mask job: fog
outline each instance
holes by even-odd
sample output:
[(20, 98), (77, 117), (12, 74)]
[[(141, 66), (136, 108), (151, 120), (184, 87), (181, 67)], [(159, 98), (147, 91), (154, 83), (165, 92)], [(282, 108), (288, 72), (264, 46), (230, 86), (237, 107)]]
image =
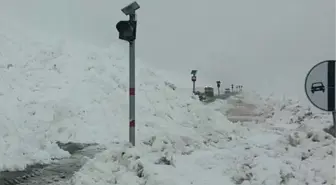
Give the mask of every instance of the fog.
[[(304, 77), (311, 67), (320, 61), (328, 59), (335, 59), (335, 0), (256, 0), (252, 1), (216, 0), (209, 0), (205, 1), (197, 0), (138, 0), (141, 7), (138, 11), (138, 30), (136, 46), (136, 53), (138, 57), (155, 67), (177, 73), (189, 75), (191, 69), (198, 69), (198, 79), (214, 85), (216, 80), (221, 80), (225, 86), (235, 82), (241, 84), (248, 88), (257, 89), (261, 92), (272, 93), (270, 92), (285, 93), (295, 97), (304, 97)], [(119, 20), (128, 18), (119, 10), (132, 1), (110, 0), (1, 0), (0, 14), (2, 18), (21, 23), (30, 27), (71, 39), (76, 39), (102, 47), (107, 47), (113, 43), (127, 48), (127, 44), (118, 40), (115, 25)]]

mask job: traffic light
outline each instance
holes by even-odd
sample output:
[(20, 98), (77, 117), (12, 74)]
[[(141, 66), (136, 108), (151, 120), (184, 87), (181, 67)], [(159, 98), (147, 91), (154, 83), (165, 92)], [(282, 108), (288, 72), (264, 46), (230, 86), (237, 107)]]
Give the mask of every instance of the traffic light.
[(220, 83), (220, 81), (216, 81), (218, 89), (219, 88), (220, 88), (221, 81)]
[(130, 42), (135, 40), (136, 38), (136, 33), (137, 21), (120, 21), (116, 24), (116, 28), (119, 33), (119, 39), (124, 40)]

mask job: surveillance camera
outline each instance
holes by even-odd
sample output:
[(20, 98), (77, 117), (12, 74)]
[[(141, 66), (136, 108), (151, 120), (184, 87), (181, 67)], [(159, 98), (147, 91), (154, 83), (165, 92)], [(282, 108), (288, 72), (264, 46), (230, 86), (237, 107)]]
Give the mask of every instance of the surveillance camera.
[(127, 15), (134, 14), (136, 10), (140, 8), (139, 4), (135, 1), (134, 2), (130, 4), (122, 9), (121, 9), (124, 14)]

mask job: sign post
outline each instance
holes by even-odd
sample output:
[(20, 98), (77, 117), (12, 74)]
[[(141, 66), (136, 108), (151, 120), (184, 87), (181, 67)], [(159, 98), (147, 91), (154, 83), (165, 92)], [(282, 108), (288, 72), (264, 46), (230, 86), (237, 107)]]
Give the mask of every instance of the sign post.
[(137, 2), (133, 2), (127, 6), (122, 9), (121, 9), (124, 14), (129, 16), (129, 20), (127, 21), (120, 21), (116, 24), (116, 28), (119, 33), (119, 39), (129, 42), (129, 97), (129, 140), (132, 145), (135, 146), (135, 51), (136, 29), (137, 25), (136, 14), (136, 10), (140, 8), (140, 7)]
[(221, 82), (220, 81), (216, 81), (218, 90), (218, 97), (220, 94), (220, 86)]
[(195, 88), (196, 76), (197, 70), (192, 70), (191, 72), (192, 76), (191, 79), (193, 83), (193, 93), (194, 95), (196, 91)]
[(335, 114), (336, 108), (336, 98), (335, 83), (336, 79), (335, 70), (335, 60), (326, 60), (315, 65), (308, 73), (305, 80), (305, 91), (308, 98), (311, 103), (316, 107), (324, 111), (332, 112), (334, 128), (335, 128), (336, 112)]

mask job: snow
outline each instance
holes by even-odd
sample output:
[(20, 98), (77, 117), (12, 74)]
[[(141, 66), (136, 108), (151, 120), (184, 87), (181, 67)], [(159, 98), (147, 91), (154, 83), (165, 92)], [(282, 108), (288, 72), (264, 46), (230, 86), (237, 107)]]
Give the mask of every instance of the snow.
[[(1, 108), (1, 116), (5, 129), (2, 129), (3, 149), (1, 169), (23, 168), (27, 164), (34, 162), (29, 158), (35, 155), (34, 160), (45, 162), (54, 157), (64, 157), (69, 155), (59, 149), (55, 153), (55, 140), (64, 142), (69, 141), (106, 143), (117, 140), (126, 140), (128, 136), (128, 69), (126, 58), (127, 54), (121, 49), (112, 47), (104, 49), (73, 43), (64, 40), (50, 39), (45, 41), (42, 35), (36, 41), (31, 39), (36, 35), (15, 33), (16, 30), (1, 33), (1, 58), (2, 62), (1, 73), (1, 92), (1, 101), (8, 106)], [(175, 93), (158, 74), (137, 60), (137, 120), (138, 130), (147, 130), (145, 134), (139, 133), (137, 137), (146, 139), (157, 134), (164, 136), (173, 133), (177, 135), (185, 135), (194, 138), (200, 138), (199, 134), (192, 128), (193, 122), (202, 122), (198, 130), (208, 127), (207, 123), (219, 124), (227, 119), (221, 114), (205, 107), (187, 92)], [(29, 153), (28, 157), (17, 155), (16, 165), (10, 165), (13, 161), (8, 159), (9, 155), (16, 156), (12, 153), (21, 153), (21, 149), (23, 154)], [(18, 144), (12, 145), (16, 138)], [(37, 152), (44, 151), (43, 155)], [(216, 120), (211, 122), (210, 118)]]
[[(150, 67), (140, 60), (136, 60), (136, 129), (136, 147), (131, 147), (126, 142), (128, 138), (128, 69), (127, 54), (121, 46), (112, 46), (105, 48), (98, 47), (27, 30), (23, 34), (20, 26), (7, 24), (0, 32), (0, 101), (4, 106), (0, 106), (0, 139), (0, 170), (8, 170), (23, 169), (26, 165), (38, 162), (48, 163), (54, 158), (66, 157), (70, 155), (56, 146), (55, 141), (69, 142), (98, 143), (108, 148), (88, 162), (71, 180), (74, 185), (138, 184), (155, 185), (183, 185), (190, 184), (197, 185), (212, 184), (273, 185), (335, 184), (335, 139), (321, 130), (331, 125), (330, 115), (312, 113), (310, 109), (301, 106), (300, 102), (284, 99), (280, 100), (272, 97), (262, 97), (250, 91), (224, 101), (217, 101), (205, 106), (187, 90), (168, 78)], [(172, 89), (171, 84), (176, 84), (177, 90)]]
[[(273, 108), (274, 117), (265, 118), (266, 122), (258, 123), (253, 122), (232, 124), (224, 120), (221, 125), (203, 128), (202, 130), (195, 129), (203, 138), (192, 138), (199, 141), (200, 145), (187, 152), (183, 151), (178, 143), (172, 140), (180, 137), (173, 132), (169, 133), (174, 137), (157, 140), (160, 135), (139, 145), (134, 149), (119, 143), (109, 147), (113, 149), (104, 152), (91, 161), (75, 176), (74, 181), (78, 184), (106, 184), (108, 179), (115, 184), (198, 184), (235, 184), (289, 184), (331, 184), (335, 183), (334, 166), (335, 162), (334, 151), (335, 139), (320, 130), (324, 127), (328, 127), (329, 123), (318, 128), (313, 125), (321, 125), (320, 121), (329, 118), (314, 117), (309, 114), (309, 110), (299, 106), (296, 102), (279, 102)], [(161, 165), (156, 164), (162, 155), (171, 164)], [(133, 165), (141, 163), (141, 170), (144, 175), (139, 177), (137, 169)], [(133, 177), (126, 177), (130, 181), (125, 181), (125, 174), (128, 170), (133, 171)], [(216, 107), (221, 103), (227, 106), (227, 102), (237, 102), (231, 99), (226, 102), (217, 102), (212, 108)], [(279, 115), (283, 115), (282, 126), (276, 123)], [(128, 156), (129, 161), (126, 166), (123, 160), (125, 154), (133, 156)], [(267, 105), (274, 104), (273, 100), (264, 100)], [(252, 102), (261, 107), (261, 99), (258, 105), (255, 97)], [(201, 122), (194, 122), (194, 128), (199, 126)], [(293, 120), (300, 120), (303, 115), (304, 119), (299, 123)], [(116, 148), (121, 148), (119, 152), (115, 153)], [(193, 145), (183, 143), (189, 147)], [(218, 131), (224, 127), (226, 128), (219, 132)]]
[[(170, 139), (157, 135), (149, 141), (145, 141), (134, 149), (120, 143), (116, 143), (110, 146), (108, 150), (89, 162), (73, 179), (78, 184), (105, 184), (114, 182), (110, 184), (174, 184), (178, 185), (187, 184), (249, 184), (254, 185), (267, 184), (334, 184), (335, 180), (335, 139), (320, 130), (329, 124), (317, 128), (313, 125), (320, 125), (321, 118), (309, 116), (309, 110), (299, 106), (293, 102), (284, 103), (278, 102), (279, 111), (274, 105), (274, 117), (268, 118), (262, 123), (249, 122), (245, 123), (237, 123), (233, 125), (229, 122), (222, 122), (222, 126), (216, 125), (200, 130), (196, 130), (203, 138), (191, 138), (199, 141), (197, 146), (187, 152), (180, 148), (180, 143), (171, 140), (180, 137), (172, 131)], [(277, 115), (286, 115), (281, 125), (276, 124)], [(163, 156), (169, 163), (165, 165), (157, 165), (157, 161)], [(302, 123), (296, 124), (293, 120), (306, 115)], [(139, 171), (136, 165), (140, 164), (142, 176), (138, 176)], [(190, 148), (194, 144), (182, 143), (186, 147)], [(127, 155), (128, 161), (126, 166), (123, 155)], [(194, 128), (202, 123), (194, 122)], [(227, 128), (218, 132), (223, 127)], [(140, 129), (140, 133), (145, 131)], [(129, 175), (129, 171), (134, 172)]]

